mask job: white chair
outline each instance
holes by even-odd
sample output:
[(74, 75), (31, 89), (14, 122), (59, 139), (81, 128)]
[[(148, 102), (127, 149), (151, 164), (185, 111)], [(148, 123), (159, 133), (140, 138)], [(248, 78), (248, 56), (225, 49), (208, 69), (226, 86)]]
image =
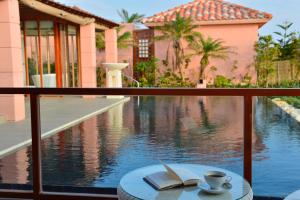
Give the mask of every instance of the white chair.
[(300, 190), (296, 191), (286, 197), (284, 200), (300, 200)]

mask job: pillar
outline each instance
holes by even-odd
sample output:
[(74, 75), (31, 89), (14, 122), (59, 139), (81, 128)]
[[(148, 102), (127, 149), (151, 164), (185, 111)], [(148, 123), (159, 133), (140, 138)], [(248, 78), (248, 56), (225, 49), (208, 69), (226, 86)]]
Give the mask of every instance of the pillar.
[[(24, 87), (23, 75), (22, 58), (21, 36), (20, 25), (19, 5), (18, 0), (1, 0), (0, 3), (0, 56), (0, 87)], [(25, 118), (25, 108), (24, 95), (0, 95), (0, 115), (4, 116), (6, 120), (11, 121), (17, 121), (21, 120)]]
[(105, 59), (106, 63), (117, 63), (118, 61), (118, 56), (117, 39), (117, 31), (114, 29), (109, 29), (105, 30)]
[(94, 88), (97, 87), (96, 76), (96, 40), (95, 27), (95, 23), (91, 23), (87, 25), (81, 25), (80, 28), (80, 44), (81, 50), (80, 48), (81, 54), (81, 61), (82, 81), (82, 87), (90, 88)]

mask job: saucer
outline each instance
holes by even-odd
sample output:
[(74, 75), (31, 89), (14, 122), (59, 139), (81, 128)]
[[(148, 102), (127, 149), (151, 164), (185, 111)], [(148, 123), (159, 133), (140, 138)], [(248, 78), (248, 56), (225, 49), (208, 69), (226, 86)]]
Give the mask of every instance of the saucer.
[(212, 194), (221, 194), (225, 192), (230, 190), (231, 189), (227, 189), (223, 187), (221, 187), (217, 189), (211, 189), (211, 187), (205, 182), (200, 184), (199, 185), (200, 189), (207, 193)]

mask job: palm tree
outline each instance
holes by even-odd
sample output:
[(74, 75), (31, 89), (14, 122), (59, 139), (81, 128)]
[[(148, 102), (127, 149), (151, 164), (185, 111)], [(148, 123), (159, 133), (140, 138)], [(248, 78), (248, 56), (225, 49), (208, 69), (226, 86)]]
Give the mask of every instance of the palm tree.
[(134, 13), (130, 15), (128, 11), (124, 9), (121, 9), (121, 11), (118, 11), (118, 13), (122, 20), (122, 23), (140, 23), (145, 16), (146, 15), (135, 13)]
[(200, 64), (199, 76), (199, 80), (200, 82), (204, 80), (205, 78), (205, 70), (208, 65), (209, 65), (210, 61), (210, 59), (214, 58), (217, 59), (225, 59), (227, 58), (229, 53), (233, 53), (230, 51), (230, 47), (226, 46), (224, 46), (224, 42), (222, 40), (218, 39), (214, 39), (210, 37), (205, 38), (202, 36), (197, 36), (193, 41), (189, 43), (189, 47), (194, 51), (194, 55), (201, 55)]
[[(132, 45), (133, 43), (132, 39), (132, 35), (129, 31), (122, 33), (121, 32), (123, 28), (122, 26), (116, 28), (118, 37), (117, 40), (117, 45), (119, 49), (125, 49)], [(96, 45), (97, 49), (102, 50), (106, 49), (105, 48), (105, 36), (104, 32), (98, 32), (96, 36)]]
[(194, 30), (200, 26), (193, 24), (193, 20), (190, 18), (185, 18), (181, 17), (179, 13), (176, 14), (176, 19), (173, 21), (165, 21), (164, 25), (156, 28), (156, 29), (160, 31), (161, 35), (154, 37), (156, 38), (154, 39), (159, 41), (164, 40), (169, 41), (169, 45), (167, 49), (167, 52), (166, 65), (168, 65), (169, 47), (172, 45), (174, 51), (175, 61), (173, 65), (173, 69), (179, 70), (179, 74), (182, 81), (183, 80), (183, 76), (182, 65), (184, 64), (184, 60), (186, 56), (184, 53), (184, 48), (182, 42), (183, 40), (188, 41), (192, 41), (195, 36), (199, 36), (201, 34), (199, 33)]

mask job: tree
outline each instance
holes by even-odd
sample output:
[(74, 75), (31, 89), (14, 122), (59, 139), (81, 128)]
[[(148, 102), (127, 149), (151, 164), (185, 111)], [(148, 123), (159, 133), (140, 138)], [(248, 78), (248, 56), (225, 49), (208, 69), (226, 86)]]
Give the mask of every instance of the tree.
[(169, 63), (169, 49), (171, 45), (174, 51), (175, 62), (173, 62), (173, 70), (179, 70), (179, 75), (182, 82), (183, 80), (183, 70), (182, 68), (184, 64), (186, 56), (184, 53), (183, 40), (188, 41), (192, 41), (195, 36), (200, 35), (200, 33), (195, 31), (196, 28), (198, 28), (198, 25), (194, 25), (192, 19), (190, 18), (182, 18), (178, 12), (174, 21), (167, 21), (166, 19), (163, 26), (156, 27), (157, 30), (161, 32), (161, 34), (160, 35), (155, 37), (155, 40), (162, 41), (162, 40), (169, 41), (169, 44), (167, 49), (166, 60), (166, 65), (170, 64)]
[[(116, 28), (118, 37), (117, 40), (117, 44), (118, 48), (123, 49), (125, 49), (132, 45), (133, 45), (132, 36), (131, 32), (127, 31), (122, 33), (122, 31), (123, 27), (121, 26)], [(97, 49), (102, 50), (106, 49), (105, 48), (105, 36), (104, 32), (100, 32), (96, 34), (96, 45)]]
[(209, 64), (211, 59), (215, 58), (216, 59), (226, 59), (229, 53), (231, 53), (230, 48), (231, 47), (225, 46), (223, 41), (219, 39), (214, 39), (210, 37), (204, 38), (204, 37), (200, 35), (195, 38), (189, 42), (189, 47), (194, 51), (194, 55), (200, 55), (201, 57), (200, 61), (199, 80), (200, 81), (205, 79), (205, 70)]
[(128, 11), (124, 9), (121, 9), (121, 11), (118, 11), (118, 13), (122, 20), (122, 23), (140, 23), (145, 16), (146, 15), (135, 13), (134, 13), (130, 15)]
[(293, 54), (291, 61), (291, 67), (296, 66), (296, 71), (295, 76), (296, 80), (298, 76), (299, 78), (300, 68), (300, 37), (299, 35), (297, 36), (293, 40), (291, 45), (293, 50), (292, 54)]
[(295, 49), (293, 44), (295, 39), (296, 39), (296, 33), (292, 31), (290, 31), (291, 26), (292, 28), (293, 23), (289, 22), (285, 22), (281, 25), (276, 25), (282, 30), (279, 32), (275, 32), (273, 33), (279, 36), (279, 39), (276, 41), (278, 42), (277, 44), (279, 48), (280, 53), (279, 58), (279, 60), (287, 60), (293, 58), (295, 54)]
[(256, 54), (257, 52), (256, 59), (256, 68), (258, 79), (258, 84), (261, 86), (268, 87), (269, 83), (269, 79), (272, 74), (273, 74), (275, 70), (274, 68), (275, 62), (278, 58), (280, 54), (280, 51), (278, 47), (274, 41), (271, 35), (266, 35), (268, 36), (261, 36), (255, 46)]

